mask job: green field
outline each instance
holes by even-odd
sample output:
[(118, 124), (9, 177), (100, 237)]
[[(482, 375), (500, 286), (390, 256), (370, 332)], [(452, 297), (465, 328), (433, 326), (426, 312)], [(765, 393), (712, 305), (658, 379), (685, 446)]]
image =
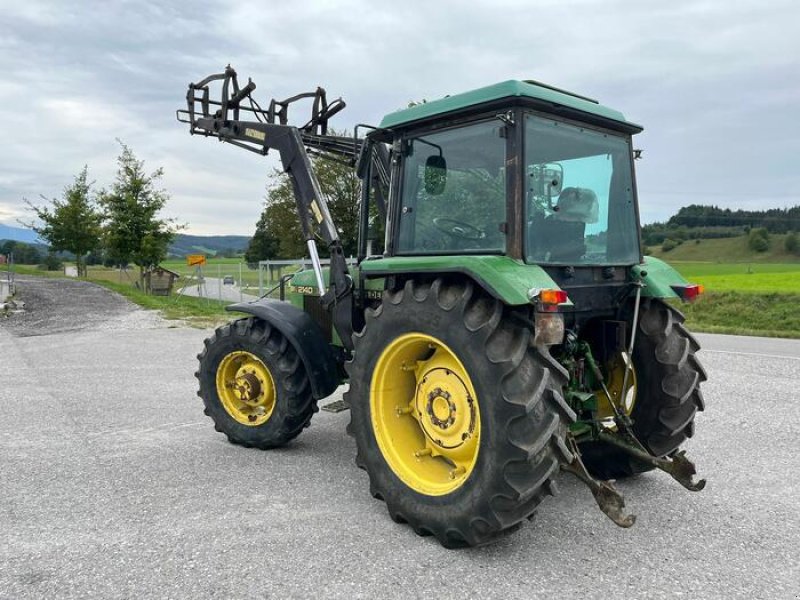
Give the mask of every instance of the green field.
[(769, 263), (720, 263), (667, 261), (691, 282), (703, 284), (708, 292), (782, 293), (800, 293), (800, 263), (785, 263), (781, 264)]
[(686, 314), (688, 327), (692, 330), (734, 334), (800, 338), (800, 263), (735, 263), (683, 262), (671, 261), (671, 265), (690, 281), (704, 285), (707, 293), (694, 304), (678, 306)]

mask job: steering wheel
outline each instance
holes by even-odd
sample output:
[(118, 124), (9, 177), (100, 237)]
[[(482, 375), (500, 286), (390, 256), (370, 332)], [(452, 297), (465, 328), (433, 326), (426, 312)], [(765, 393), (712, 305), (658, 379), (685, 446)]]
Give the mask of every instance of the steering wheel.
[(435, 227), (444, 233), (456, 239), (475, 240), (485, 239), (486, 233), (477, 227), (467, 223), (453, 219), (444, 217), (437, 217), (432, 220)]

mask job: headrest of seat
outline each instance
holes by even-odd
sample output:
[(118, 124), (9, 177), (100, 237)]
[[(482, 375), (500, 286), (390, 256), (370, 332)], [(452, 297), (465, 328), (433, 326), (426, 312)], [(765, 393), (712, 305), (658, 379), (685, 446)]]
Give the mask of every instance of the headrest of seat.
[(553, 217), (561, 221), (578, 222), (589, 224), (597, 223), (599, 219), (599, 204), (597, 196), (593, 190), (586, 188), (568, 187), (561, 190), (557, 205), (557, 212), (554, 213)]

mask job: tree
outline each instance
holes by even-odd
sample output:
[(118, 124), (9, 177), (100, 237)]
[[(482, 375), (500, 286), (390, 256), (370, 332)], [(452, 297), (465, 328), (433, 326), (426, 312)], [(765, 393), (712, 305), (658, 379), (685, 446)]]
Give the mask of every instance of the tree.
[(20, 264), (37, 264), (41, 262), (42, 256), (36, 246), (17, 241), (8, 240), (0, 244), (0, 255), (8, 256), (11, 255), (15, 263)]
[(769, 233), (766, 228), (752, 228), (748, 235), (748, 244), (749, 248), (757, 252), (764, 252), (768, 250), (770, 245)]
[(139, 284), (144, 289), (144, 273), (166, 257), (168, 248), (178, 230), (184, 228), (173, 220), (159, 217), (170, 196), (156, 186), (163, 175), (163, 169), (159, 168), (148, 175), (145, 171), (143, 161), (138, 160), (128, 146), (120, 142), (123, 151), (118, 158), (118, 169), (115, 181), (110, 191), (101, 192), (98, 200), (104, 211), (106, 248), (117, 265), (132, 263), (139, 266)]
[(784, 246), (786, 251), (791, 254), (795, 254), (800, 255), (800, 237), (796, 232), (792, 232), (787, 235), (784, 241)]
[(255, 264), (262, 260), (274, 259), (278, 257), (279, 251), (279, 243), (274, 225), (274, 218), (269, 202), (269, 193), (268, 191), (267, 203), (256, 225), (256, 230), (254, 235), (249, 242), (245, 254), (245, 261), (249, 264)]
[(245, 256), (248, 263), (255, 263), (261, 260), (281, 258), (296, 258), (305, 254), (305, 247), (297, 214), (296, 205), (290, 180), (287, 175), (275, 169), (271, 176), (272, 183), (267, 188), (265, 199), (265, 207), (257, 223), (255, 233), (248, 246)]
[[(249, 244), (245, 255), (248, 263), (254, 263), (260, 260), (280, 258), (297, 258), (305, 255), (307, 251), (305, 242), (302, 235), (291, 181), (285, 173), (275, 170), (266, 191), (265, 207), (257, 224), (255, 233)], [(319, 157), (314, 157), (312, 164), (340, 237), (345, 255), (356, 254), (360, 189), (360, 181), (351, 166)], [(327, 248), (319, 247), (320, 255), (327, 256)]]
[(79, 276), (86, 276), (86, 266), (85, 255), (97, 249), (101, 240), (101, 225), (102, 217), (90, 195), (92, 182), (88, 181), (88, 167), (84, 166), (83, 170), (75, 177), (74, 183), (64, 189), (63, 199), (50, 199), (51, 207), (40, 207), (26, 201), (31, 210), (35, 213), (41, 225), (30, 224), (31, 228), (38, 233), (41, 238), (47, 241), (52, 252), (67, 251), (75, 255), (76, 263)]

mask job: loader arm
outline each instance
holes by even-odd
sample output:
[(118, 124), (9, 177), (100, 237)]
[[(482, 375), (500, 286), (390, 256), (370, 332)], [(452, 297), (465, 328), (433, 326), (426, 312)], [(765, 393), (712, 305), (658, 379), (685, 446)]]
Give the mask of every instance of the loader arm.
[[(262, 110), (251, 94), (257, 86), (251, 81), (240, 89), (235, 70), (228, 66), (223, 73), (209, 76), (198, 83), (189, 84), (187, 95), (187, 109), (177, 111), (177, 120), (190, 124), (190, 133), (217, 138), (221, 141), (264, 155), (273, 150), (278, 151), (284, 172), (289, 176), (293, 188), (298, 215), (319, 288), (322, 293), (320, 300), (324, 307), (332, 312), (333, 323), (344, 345), (352, 350), (353, 317), (352, 306), (353, 285), (337, 230), (309, 158), (309, 152), (334, 160), (339, 160), (355, 166), (364, 145), (361, 139), (327, 135), (327, 121), (346, 105), (341, 99), (328, 103), (322, 87), (311, 93), (297, 95), (280, 102), (273, 100), (267, 110)], [(300, 128), (288, 124), (288, 108), (292, 102), (313, 97), (312, 118)], [(326, 290), (315, 238), (317, 231), (330, 252), (330, 283)], [(210, 99), (209, 84), (222, 81), (220, 101)], [(369, 148), (372, 160), (387, 161), (386, 156)], [(248, 113), (252, 120), (240, 119), (241, 113)], [(388, 169), (377, 170), (388, 173)]]

